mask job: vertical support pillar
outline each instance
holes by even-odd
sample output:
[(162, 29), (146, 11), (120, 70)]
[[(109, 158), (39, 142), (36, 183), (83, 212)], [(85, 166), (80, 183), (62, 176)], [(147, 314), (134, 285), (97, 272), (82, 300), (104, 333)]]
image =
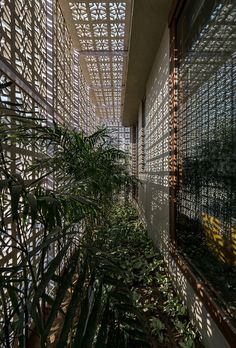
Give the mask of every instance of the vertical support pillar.
[(171, 241), (173, 245), (175, 245), (177, 236), (176, 231), (177, 205), (177, 184), (178, 180), (177, 159), (177, 115), (178, 101), (177, 97), (178, 87), (178, 81), (177, 66), (178, 62), (177, 39), (177, 23), (179, 15), (186, 1), (187, 0), (182, 0), (180, 1), (175, 1), (171, 12), (169, 20), (170, 38), (170, 71), (169, 80), (170, 102), (170, 147), (169, 151), (170, 155), (170, 159), (169, 163), (170, 171), (169, 185), (170, 189), (170, 225), (169, 232)]
[[(53, 82), (54, 84), (53, 77), (53, 53), (54, 55), (53, 48), (53, 9), (52, 0), (47, 0), (47, 17), (46, 21), (47, 39), (46, 50), (47, 58), (47, 87), (46, 96), (48, 104), (53, 107), (53, 101), (54, 87)], [(47, 121), (50, 125), (52, 122), (54, 117), (53, 108), (51, 108), (51, 114), (47, 109), (48, 115)]]
[[(137, 177), (138, 177), (138, 155), (137, 136), (137, 125), (133, 125), (130, 129), (131, 135), (130, 133), (131, 143), (131, 150), (132, 160), (131, 158), (132, 164), (131, 162), (132, 174)], [(133, 186), (132, 193), (132, 198), (136, 200), (138, 199), (138, 192), (136, 188), (134, 187)]]

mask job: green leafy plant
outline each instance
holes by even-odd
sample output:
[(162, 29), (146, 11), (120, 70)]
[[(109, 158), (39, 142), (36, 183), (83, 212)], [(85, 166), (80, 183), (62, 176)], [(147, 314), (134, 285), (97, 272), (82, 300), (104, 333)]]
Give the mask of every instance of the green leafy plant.
[[(0, 340), (3, 347), (9, 348), (14, 345), (21, 347), (30, 347), (33, 343), (42, 348), (52, 345), (58, 348), (71, 347), (89, 348), (94, 347), (112, 348), (153, 347), (158, 341), (164, 347), (172, 342), (169, 333), (175, 330), (180, 344), (189, 344), (192, 338), (188, 319), (183, 309), (180, 299), (174, 294), (169, 277), (165, 273), (163, 260), (153, 248), (137, 210), (126, 200), (124, 192), (138, 183), (128, 172), (126, 155), (111, 146), (109, 135), (105, 129), (100, 129), (89, 137), (80, 132), (62, 127), (55, 123), (49, 128), (44, 120), (24, 110), (22, 105), (10, 103), (1, 108), (1, 118), (0, 131), (2, 141), (0, 150), (1, 162), (1, 214), (0, 237), (3, 248), (12, 248), (17, 256), (17, 262), (0, 269), (1, 296), (0, 305), (3, 311)], [(17, 147), (33, 151), (34, 157), (32, 163), (25, 163), (24, 159), (9, 155)], [(185, 329), (180, 329), (177, 319), (182, 324)], [(8, 88), (12, 85), (7, 83), (1, 88)], [(163, 320), (164, 316), (169, 316), (169, 320)]]
[[(35, 326), (34, 332), (40, 337), (40, 344), (43, 348), (47, 343), (47, 337), (55, 320), (62, 309), (61, 307), (67, 293), (72, 288), (78, 289), (68, 307), (68, 315), (75, 308), (72, 304), (82, 297), (81, 291), (87, 283), (91, 282), (91, 289), (96, 293), (95, 279), (90, 275), (97, 272), (94, 267), (95, 260), (90, 247), (96, 234), (96, 226), (102, 225), (103, 217), (116, 196), (135, 182), (125, 167), (126, 155), (110, 145), (108, 133), (104, 128), (87, 137), (81, 132), (60, 127), (55, 122), (50, 128), (45, 124), (45, 120), (23, 109), (22, 105), (3, 99), (1, 107), (1, 121), (0, 125), (1, 145), (0, 149), (1, 173), (0, 187), (1, 191), (1, 240), (3, 248), (12, 248), (18, 259), (17, 264), (1, 268), (1, 306), (3, 310), (2, 333), (1, 338), (7, 348), (16, 343), (21, 347), (26, 346), (31, 337), (30, 330)], [(14, 152), (17, 146), (35, 154), (33, 162), (29, 163), (17, 158)], [(66, 341), (71, 328), (64, 327), (59, 340)], [(1, 89), (11, 88), (11, 81), (0, 85)], [(85, 272), (79, 278), (74, 287), (74, 279), (81, 271)], [(46, 183), (53, 178), (53, 187)], [(48, 319), (46, 313), (50, 308), (50, 314)], [(99, 289), (103, 289), (102, 281)]]
[(152, 318), (150, 321), (150, 325), (152, 334), (157, 335), (158, 337), (159, 342), (162, 343), (164, 339), (164, 335), (163, 331), (165, 330), (165, 325), (160, 319), (156, 318)]

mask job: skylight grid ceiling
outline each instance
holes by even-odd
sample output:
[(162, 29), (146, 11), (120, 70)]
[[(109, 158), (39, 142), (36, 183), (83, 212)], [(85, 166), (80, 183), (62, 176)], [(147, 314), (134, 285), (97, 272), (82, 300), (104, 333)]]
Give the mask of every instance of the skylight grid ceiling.
[(101, 2), (75, 1), (69, 3), (70, 8), (77, 33), (80, 47), (79, 52), (80, 59), (85, 63), (88, 71), (90, 83), (90, 88), (95, 96), (96, 106), (96, 113), (103, 119), (119, 119), (121, 115), (124, 93), (128, 52), (131, 10), (131, 0), (123, 1), (105, 1)]

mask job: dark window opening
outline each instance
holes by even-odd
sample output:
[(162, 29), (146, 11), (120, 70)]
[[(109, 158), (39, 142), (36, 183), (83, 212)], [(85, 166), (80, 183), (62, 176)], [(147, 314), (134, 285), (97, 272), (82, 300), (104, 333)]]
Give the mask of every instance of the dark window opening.
[(177, 24), (178, 74), (178, 103), (177, 126), (177, 165), (179, 176), (177, 192), (177, 241), (180, 248), (190, 261), (214, 288), (222, 299), (229, 314), (236, 318), (236, 5), (235, 1), (203, 1), (196, 0), (187, 2)]

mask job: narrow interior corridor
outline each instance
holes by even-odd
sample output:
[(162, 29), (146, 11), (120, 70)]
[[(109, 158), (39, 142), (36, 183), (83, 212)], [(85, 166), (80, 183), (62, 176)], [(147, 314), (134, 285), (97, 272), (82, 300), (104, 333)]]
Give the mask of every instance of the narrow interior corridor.
[(0, 348), (71, 347), (92, 348), (192, 347), (227, 348), (236, 346), (236, 6), (235, 0), (69, 0), (0, 0), (0, 225)]

